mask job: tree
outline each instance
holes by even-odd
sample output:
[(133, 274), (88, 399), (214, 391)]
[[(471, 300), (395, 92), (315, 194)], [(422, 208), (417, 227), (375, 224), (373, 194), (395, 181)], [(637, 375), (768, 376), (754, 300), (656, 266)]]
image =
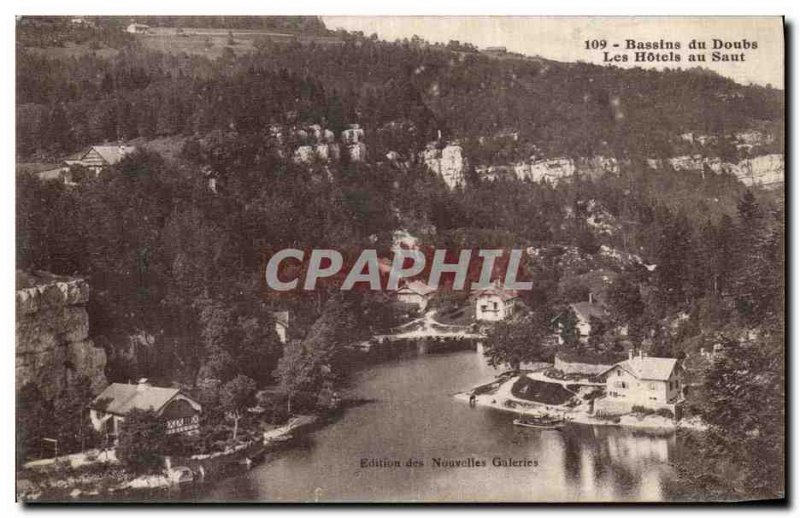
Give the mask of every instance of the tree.
[(558, 330), (560, 338), (564, 345), (570, 348), (578, 346), (580, 343), (580, 339), (578, 327), (578, 318), (574, 311), (570, 308), (566, 308), (558, 318)]
[(164, 466), (163, 454), (166, 449), (166, 436), (164, 423), (155, 411), (134, 409), (127, 414), (121, 426), (119, 441), (116, 450), (117, 457), (130, 472), (137, 474), (148, 474), (160, 472)]
[(524, 362), (544, 361), (547, 356), (545, 348), (545, 342), (552, 333), (541, 314), (535, 312), (517, 320), (497, 322), (488, 332), (484, 349), (484, 353), (493, 367), (505, 364), (516, 370)]
[(710, 426), (707, 431), (691, 436), (678, 464), (685, 485), (701, 487), (704, 492), (726, 498), (780, 498), (784, 492), (785, 411), (783, 333), (778, 329), (773, 332), (761, 332), (756, 340), (730, 340), (707, 374), (696, 403), (698, 415)]
[(51, 406), (34, 383), (26, 383), (17, 394), (16, 417), (17, 421), (16, 434), (17, 446), (16, 450), (18, 466), (34, 457), (40, 451), (42, 438), (49, 436), (52, 424), (52, 413)]
[(247, 408), (253, 404), (256, 391), (256, 385), (255, 381), (248, 377), (241, 374), (221, 386), (219, 396), (221, 405), (228, 417), (234, 421), (234, 427), (232, 435), (232, 440), (236, 440), (239, 422), (244, 415)]
[(310, 341), (291, 341), (285, 346), (283, 355), (279, 362), (274, 374), (277, 379), (281, 390), (287, 397), (287, 411), (290, 416), (293, 411), (293, 404), (299, 399), (303, 407), (320, 391), (325, 379), (330, 372), (330, 364), (327, 354)]
[(608, 300), (612, 316), (617, 323), (625, 325), (630, 325), (636, 322), (642, 315), (644, 311), (644, 306), (640, 291), (638, 284), (634, 282), (627, 276), (623, 274), (618, 277), (609, 288), (608, 293)]
[(742, 319), (749, 325), (762, 325), (766, 322), (774, 323), (782, 319), (784, 295), (784, 264), (785, 230), (782, 210), (777, 210), (769, 217), (762, 215), (762, 211), (749, 196), (745, 195), (739, 206), (740, 221), (739, 242), (739, 257), (733, 289), (736, 305)]
[(655, 278), (665, 306), (669, 307), (685, 301), (686, 289), (690, 282), (689, 259), (692, 255), (692, 230), (688, 220), (684, 214), (674, 216), (668, 214), (658, 237), (656, 256), (657, 265)]
[(588, 338), (588, 345), (595, 350), (600, 349), (603, 344), (607, 330), (607, 326), (605, 320), (590, 315), (590, 330)]
[(56, 396), (53, 402), (53, 421), (59, 424), (53, 434), (58, 441), (59, 451), (65, 453), (71, 453), (81, 451), (93, 446), (98, 438), (89, 420), (88, 411), (88, 406), (94, 397), (91, 387), (91, 380), (82, 375)]

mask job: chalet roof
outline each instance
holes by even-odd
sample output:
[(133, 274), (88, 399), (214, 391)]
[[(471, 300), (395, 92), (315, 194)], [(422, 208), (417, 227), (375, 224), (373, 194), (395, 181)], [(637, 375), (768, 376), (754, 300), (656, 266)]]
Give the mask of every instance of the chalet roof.
[(423, 296), (427, 296), (436, 291), (436, 289), (420, 281), (415, 280), (408, 283), (397, 291), (400, 292), (407, 290), (419, 295)]
[(602, 305), (586, 301), (570, 304), (570, 306), (575, 313), (578, 319), (589, 322), (592, 317), (603, 319), (606, 315), (606, 312)]
[(88, 151), (84, 149), (84, 150), (77, 152), (71, 154), (64, 158), (65, 163), (66, 162), (79, 161), (85, 156)]
[(288, 329), (289, 323), (289, 311), (276, 311), (272, 313), (274, 319), (275, 319), (276, 323)]
[(665, 381), (669, 379), (677, 363), (677, 358), (641, 357), (637, 356), (630, 359), (618, 363), (610, 368), (620, 367), (626, 370), (639, 379), (646, 380), (650, 380)]
[(35, 174), (56, 170), (60, 170), (62, 164), (54, 163), (29, 162), (29, 163), (18, 163), (18, 169), (27, 172)]
[[(144, 384), (132, 384), (112, 383), (102, 393), (98, 395), (90, 405), (90, 408), (101, 410), (105, 412), (123, 416), (135, 409), (142, 410), (152, 410), (159, 413), (166, 405), (170, 401), (181, 392), (179, 388), (171, 388), (155, 387)], [(107, 404), (103, 404), (104, 400), (109, 400)]]
[(488, 288), (480, 290), (477, 294), (477, 298), (492, 296), (499, 296), (504, 303), (519, 297), (517, 290), (505, 289), (503, 286), (494, 285)]
[(107, 145), (99, 145), (93, 146), (84, 154), (84, 156), (94, 149), (109, 165), (113, 165), (117, 163), (128, 154), (132, 153), (137, 149), (133, 146)]

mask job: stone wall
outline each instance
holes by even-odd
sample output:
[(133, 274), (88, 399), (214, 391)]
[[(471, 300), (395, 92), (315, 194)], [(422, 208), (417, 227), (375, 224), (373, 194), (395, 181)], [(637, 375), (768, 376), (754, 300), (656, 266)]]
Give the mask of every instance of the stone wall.
[(86, 304), (89, 299), (89, 285), (84, 279), (60, 277), (45, 273), (29, 274), (18, 272), (16, 298), (16, 385), (18, 389), (28, 383), (35, 383), (46, 398), (50, 399), (77, 377), (86, 376), (91, 380), (93, 389), (98, 392), (108, 385), (105, 376), (106, 355), (103, 349), (95, 346), (89, 335), (89, 324)]

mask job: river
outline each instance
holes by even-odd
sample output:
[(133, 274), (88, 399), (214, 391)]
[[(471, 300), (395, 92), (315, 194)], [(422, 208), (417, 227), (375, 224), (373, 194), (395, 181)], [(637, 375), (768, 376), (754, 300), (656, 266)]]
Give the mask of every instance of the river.
[[(614, 427), (571, 425), (560, 431), (524, 429), (511, 425), (513, 414), (486, 408), (473, 408), (451, 395), (492, 379), (498, 373), (474, 350), (441, 354), (420, 355), (371, 366), (357, 374), (347, 396), (368, 401), (346, 410), (338, 420), (305, 435), (299, 442), (243, 474), (190, 489), (179, 498), (206, 501), (338, 502), (367, 501), (510, 501), (529, 502), (624, 501), (660, 501), (666, 499), (664, 486), (671, 473), (668, 462), (676, 447), (674, 434), (655, 434)], [(441, 462), (486, 463), (481, 467), (437, 467), (434, 458)], [(522, 467), (493, 466), (494, 459), (515, 459)], [(400, 467), (361, 467), (364, 461), (375, 466), (400, 462)], [(415, 467), (405, 465), (409, 460), (423, 463)]]

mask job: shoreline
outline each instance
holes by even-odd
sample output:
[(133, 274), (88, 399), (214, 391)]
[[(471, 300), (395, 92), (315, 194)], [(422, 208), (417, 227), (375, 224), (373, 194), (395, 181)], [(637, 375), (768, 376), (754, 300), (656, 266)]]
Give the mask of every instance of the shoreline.
[[(66, 475), (57, 471), (67, 456), (44, 463), (37, 461), (29, 466), (30, 472), (28, 476), (17, 479), (17, 498), (24, 502), (63, 502), (71, 500), (93, 501), (113, 494), (138, 493), (150, 490), (171, 490), (193, 484), (226, 478), (227, 474), (217, 478), (216, 473), (225, 473), (228, 466), (240, 465), (247, 471), (260, 462), (256, 460), (290, 442), (297, 433), (303, 433), (324, 420), (325, 415), (299, 415), (290, 419), (284, 425), (262, 432), (261, 438), (220, 451), (183, 458), (165, 457), (165, 469), (159, 473), (136, 476), (126, 472), (114, 456), (105, 462), (79, 465), (88, 468), (86, 473)], [(103, 488), (92, 472), (99, 468), (112, 471), (121, 482)], [(187, 469), (192, 472), (191, 480), (181, 480), (181, 473)]]
[[(468, 403), (474, 390), (489, 385), (498, 384), (490, 393), (475, 394), (475, 406), (485, 407), (519, 415), (534, 415), (543, 412), (562, 414), (569, 419), (570, 423), (593, 426), (612, 426), (642, 429), (661, 430), (673, 432), (679, 429), (689, 429), (701, 431), (706, 428), (702, 423), (692, 422), (684, 419), (676, 421), (656, 415), (646, 415), (630, 413), (617, 416), (619, 420), (597, 417), (582, 408), (584, 404), (571, 408), (560, 405), (553, 405), (517, 398), (511, 394), (510, 388), (521, 376), (513, 376), (505, 379), (501, 377), (464, 391), (453, 394), (454, 399)], [(552, 383), (559, 383), (559, 380), (553, 380)], [(506, 406), (510, 402), (514, 407)]]

